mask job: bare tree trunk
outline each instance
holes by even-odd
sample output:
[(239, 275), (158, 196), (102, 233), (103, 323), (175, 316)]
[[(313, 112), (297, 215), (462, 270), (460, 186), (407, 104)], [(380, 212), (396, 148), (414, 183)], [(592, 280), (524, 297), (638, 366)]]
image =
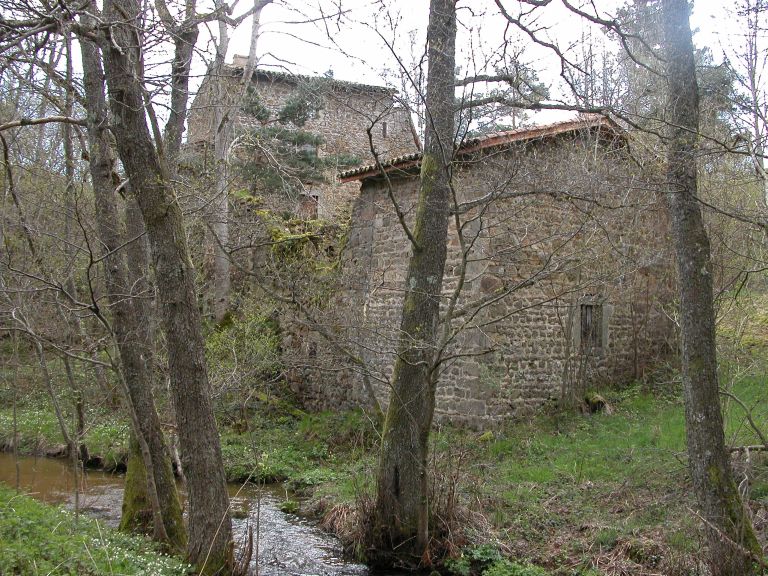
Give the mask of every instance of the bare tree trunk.
[(163, 165), (147, 126), (143, 87), (143, 68), (139, 49), (141, 38), (133, 22), (139, 19), (141, 8), (137, 0), (125, 0), (118, 4), (113, 0), (106, 0), (104, 10), (106, 19), (111, 23), (111, 45), (105, 49), (105, 70), (114, 120), (113, 129), (120, 157), (130, 179), (131, 189), (141, 210), (151, 247), (163, 326), (166, 337), (171, 385), (182, 451), (182, 461), (187, 479), (189, 510), (189, 536), (188, 557), (203, 573), (230, 572), (233, 565), (233, 548), (230, 514), (218, 433), (212, 407), (200, 317), (195, 296), (194, 271), (189, 256), (181, 210), (170, 183), (168, 171)]
[(74, 397), (75, 419), (76, 417), (75, 428), (75, 437), (73, 441), (78, 448), (78, 456), (81, 461), (86, 462), (89, 460), (89, 454), (87, 446), (84, 442), (85, 432), (85, 409), (82, 389), (78, 384), (71, 365), (69, 357), (63, 356), (62, 358), (68, 383)]
[[(65, 188), (65, 252), (69, 268), (65, 283), (68, 292), (71, 298), (77, 298), (77, 289), (75, 281), (75, 244), (73, 236), (73, 227), (76, 209), (75, 194), (75, 165), (73, 135), (72, 125), (68, 124), (62, 125), (66, 183)], [(84, 397), (82, 389), (77, 382), (72, 369), (70, 359), (64, 355), (63, 361), (69, 386), (72, 391), (76, 417), (76, 424), (74, 441), (79, 450), (79, 456), (82, 461), (88, 461), (88, 452), (87, 447), (83, 442), (85, 427), (84, 404)], [(64, 115), (72, 118), (74, 110), (74, 97), (72, 47), (72, 40), (70, 32), (65, 32), (64, 37), (65, 64), (67, 87), (65, 92)], [(70, 328), (67, 336), (70, 342), (78, 338), (80, 331), (80, 319), (62, 309), (62, 315)]]
[(428, 33), (428, 82), (426, 98), (427, 116), (426, 140), (422, 163), (419, 201), (412, 237), (412, 254), (409, 261), (398, 351), (392, 375), (392, 388), (384, 428), (378, 474), (374, 537), (383, 552), (393, 552), (419, 562), (428, 553), (429, 529), (428, 475), (427, 470), (428, 441), (433, 417), (437, 376), (435, 363), (442, 284), (446, 257), (454, 131), (454, 78), (456, 17), (454, 0), (431, 0)]
[(15, 333), (11, 336), (12, 340), (13, 352), (12, 356), (13, 366), (11, 387), (13, 391), (13, 453), (15, 468), (15, 487), (16, 491), (20, 491), (20, 468), (18, 446), (19, 439), (18, 424), (18, 416), (17, 409), (18, 401), (17, 397), (18, 393), (16, 383), (18, 380), (19, 358), (18, 347), (18, 335)]
[(733, 478), (725, 445), (717, 372), (711, 256), (709, 240), (697, 199), (697, 165), (696, 161), (699, 106), (694, 57), (687, 0), (664, 0), (662, 4), (665, 49), (667, 63), (669, 140), (667, 173), (668, 183), (667, 202), (672, 224), (672, 233), (676, 251), (681, 301), (682, 363), (689, 465), (695, 493), (705, 522), (710, 551), (709, 565), (714, 576), (741, 576), (753, 573), (752, 564), (762, 553)]
[(88, 122), (90, 170), (93, 186), (99, 238), (106, 253), (104, 262), (107, 296), (112, 312), (112, 328), (120, 355), (122, 378), (125, 384), (126, 398), (134, 427), (121, 523), (122, 529), (143, 528), (146, 504), (150, 504), (156, 538), (165, 542), (169, 549), (179, 552), (186, 546), (186, 533), (183, 523), (181, 506), (173, 476), (170, 455), (164, 439), (152, 392), (151, 343), (147, 329), (149, 305), (144, 297), (128, 298), (135, 283), (128, 272), (125, 255), (121, 248), (123, 240), (115, 197), (115, 164), (109, 134), (106, 129), (107, 118), (102, 69), (98, 52), (92, 44), (82, 43), (82, 53)]
[(75, 515), (77, 520), (79, 515), (80, 505), (80, 471), (76, 441), (68, 431), (63, 411), (56, 395), (52, 378), (48, 366), (44, 348), (40, 341), (35, 338), (34, 343), (39, 364), (45, 385), (50, 397), (61, 433), (67, 447), (67, 451), (71, 461), (72, 468), (74, 479), (74, 497)]
[[(229, 309), (230, 301), (230, 257), (228, 252), (229, 240), (229, 216), (228, 189), (230, 176), (228, 154), (233, 138), (235, 122), (257, 63), (256, 52), (259, 34), (261, 9), (273, 0), (254, 0), (249, 53), (240, 84), (238, 94), (233, 97), (226, 93), (232, 89), (228, 81), (230, 77), (225, 74), (225, 59), (229, 44), (229, 33), (227, 21), (219, 19), (219, 41), (211, 74), (214, 84), (215, 117), (214, 128), (214, 152), (216, 175), (216, 185), (211, 228), (214, 237), (214, 317), (217, 322), (223, 320)], [(219, 8), (224, 3), (218, 0), (215, 4)]]
[(166, 26), (173, 36), (174, 44), (174, 56), (171, 72), (171, 103), (169, 117), (164, 130), (164, 138), (169, 167), (175, 173), (178, 156), (180, 151), (186, 118), (189, 95), (189, 76), (193, 53), (198, 34), (198, 26), (194, 19), (198, 16), (195, 12), (196, 2), (192, 0), (186, 0), (185, 5), (184, 19), (180, 25), (173, 25), (169, 19), (165, 19)]
[[(213, 236), (214, 264), (214, 286), (213, 305), (214, 319), (218, 322), (223, 320), (229, 308), (230, 278), (230, 264), (227, 249), (229, 242), (229, 221), (228, 186), (229, 173), (227, 157), (232, 138), (231, 134), (234, 129), (234, 118), (230, 119), (230, 113), (236, 114), (237, 110), (229, 106), (230, 97), (227, 93), (231, 88), (229, 75), (225, 75), (225, 61), (230, 39), (228, 25), (224, 18), (218, 20), (219, 36), (212, 72), (215, 116), (214, 127), (215, 195), (212, 205), (213, 209), (212, 220), (210, 225)], [(221, 8), (222, 0), (216, 0), (215, 4), (216, 8)]]

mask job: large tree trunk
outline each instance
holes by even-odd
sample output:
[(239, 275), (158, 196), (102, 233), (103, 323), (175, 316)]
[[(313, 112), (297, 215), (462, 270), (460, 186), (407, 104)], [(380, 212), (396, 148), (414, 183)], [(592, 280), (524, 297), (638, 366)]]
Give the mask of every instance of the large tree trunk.
[(733, 479), (725, 444), (717, 372), (711, 257), (709, 241), (697, 199), (697, 176), (698, 90), (687, 0), (663, 0), (664, 39), (667, 63), (669, 140), (667, 173), (668, 183), (667, 200), (677, 258), (681, 300), (682, 364), (689, 463), (695, 493), (705, 522), (710, 551), (710, 566), (714, 576), (742, 576), (751, 573), (752, 555), (760, 556), (761, 551)]
[(189, 256), (181, 210), (171, 186), (166, 168), (162, 166), (146, 122), (143, 88), (139, 80), (144, 76), (140, 53), (141, 37), (134, 24), (139, 21), (140, 7), (136, 0), (126, 0), (119, 3), (107, 0), (104, 9), (106, 20), (114, 24), (110, 27), (112, 44), (105, 51), (105, 68), (112, 112), (114, 117), (113, 128), (119, 153), (144, 220), (151, 249), (163, 326), (166, 338), (171, 385), (182, 452), (181, 457), (187, 480), (189, 511), (189, 560), (205, 573), (229, 572), (233, 564), (232, 536), (229, 506), (218, 434), (212, 408), (200, 319), (195, 293), (193, 268)]
[(433, 417), (436, 379), (435, 364), (442, 284), (447, 251), (447, 239), (454, 132), (454, 75), (456, 20), (454, 0), (431, 0), (428, 34), (428, 51), (429, 63), (426, 102), (428, 116), (425, 149), (422, 162), (419, 202), (414, 227), (401, 324), (401, 335), (392, 377), (392, 389), (384, 427), (377, 482), (377, 494), (374, 536), (377, 545), (419, 561), (428, 552), (429, 532), (429, 511), (427, 473), (428, 440)]
[(100, 242), (105, 253), (104, 264), (107, 298), (112, 310), (112, 328), (120, 355), (121, 369), (134, 428), (121, 523), (122, 529), (145, 529), (149, 527), (148, 518), (154, 518), (155, 538), (163, 540), (170, 550), (181, 553), (186, 545), (186, 532), (183, 524), (182, 511), (172, 471), (170, 455), (164, 439), (152, 392), (152, 385), (151, 344), (146, 326), (149, 320), (148, 305), (143, 294), (136, 298), (128, 297), (136, 283), (128, 271), (116, 201), (114, 172), (115, 164), (109, 134), (106, 129), (107, 115), (101, 62), (95, 45), (84, 42), (81, 48), (88, 118), (89, 158)]

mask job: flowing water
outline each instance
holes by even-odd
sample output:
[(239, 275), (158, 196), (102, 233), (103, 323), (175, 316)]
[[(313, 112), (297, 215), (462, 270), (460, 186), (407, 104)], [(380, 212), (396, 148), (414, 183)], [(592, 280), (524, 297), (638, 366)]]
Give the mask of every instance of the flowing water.
[[(286, 493), (276, 486), (257, 487), (250, 485), (244, 487), (229, 485), (233, 509), (244, 511), (243, 518), (232, 520), (236, 539), (243, 541), (250, 525), (253, 529), (255, 549), (258, 544), (259, 555), (252, 563), (260, 576), (360, 576), (370, 574), (364, 565), (352, 563), (344, 559), (341, 545), (337, 539), (316, 527), (312, 522), (292, 514), (284, 513), (278, 508)], [(72, 472), (67, 460), (27, 457), (20, 457), (19, 462), (19, 485), (24, 492), (40, 500), (51, 503), (61, 503), (72, 508), (74, 501), (74, 484)], [(80, 510), (114, 527), (119, 523), (124, 478), (120, 475), (88, 470), (82, 480), (82, 492), (80, 496)], [(10, 486), (16, 486), (16, 466), (12, 455), (0, 452), (0, 481)]]

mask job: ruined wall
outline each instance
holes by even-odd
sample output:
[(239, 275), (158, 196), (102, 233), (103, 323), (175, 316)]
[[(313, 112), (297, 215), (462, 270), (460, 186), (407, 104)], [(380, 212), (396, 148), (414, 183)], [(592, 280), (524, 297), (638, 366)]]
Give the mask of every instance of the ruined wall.
[[(323, 142), (317, 151), (319, 157), (336, 157), (341, 155), (357, 158), (360, 164), (367, 164), (374, 161), (368, 136), (370, 130), (374, 148), (382, 157), (393, 157), (415, 151), (417, 147), (409, 114), (405, 109), (396, 105), (393, 92), (387, 88), (368, 86), (323, 78), (309, 78), (278, 73), (260, 72), (254, 75), (253, 83), (261, 102), (270, 112), (269, 124), (275, 124), (278, 113), (285, 104), (302, 86), (313, 91), (322, 103), (322, 108), (310, 117), (301, 129), (322, 136)], [(306, 196), (318, 196), (317, 216), (332, 219), (348, 208), (359, 189), (358, 184), (339, 184), (335, 175), (344, 167), (336, 166), (328, 170), (325, 183), (305, 183)], [(213, 141), (213, 125), (215, 118), (215, 106), (219, 104), (214, 97), (211, 79), (206, 77), (193, 103), (190, 112), (188, 142), (198, 148)], [(243, 68), (227, 67), (226, 94), (231, 98), (241, 90), (239, 82)], [(238, 117), (236, 128), (238, 133), (263, 124), (245, 115)], [(298, 212), (300, 200), (296, 198), (279, 198), (277, 202), (291, 206)]]
[[(464, 233), (465, 263), (456, 229), (452, 234), (444, 288), (444, 311), (465, 267), (464, 285), (455, 307), (462, 312), (451, 324), (457, 332), (446, 350), (437, 395), (436, 416), (480, 427), (529, 412), (565, 392), (577, 395), (598, 382), (618, 382), (641, 376), (646, 367), (668, 355), (676, 340), (662, 307), (672, 300), (671, 256), (666, 252), (667, 222), (648, 180), (632, 170), (624, 153), (609, 142), (597, 144), (582, 133), (579, 138), (559, 137), (515, 146), (507, 151), (488, 150), (456, 167), (455, 186), (460, 202), (468, 203), (460, 218)], [(347, 340), (372, 369), (372, 382), (379, 400), (385, 404), (397, 337), (409, 247), (382, 181), (367, 180), (354, 206), (352, 224), (343, 259), (343, 291), (337, 305)], [(360, 377), (349, 373), (341, 380), (310, 378), (321, 391), (342, 383), (347, 395), (334, 388), (335, 401), (366, 398)], [(412, 223), (418, 189), (418, 177), (394, 177), (394, 195)], [(594, 329), (584, 337), (582, 319), (590, 307)], [(582, 340), (599, 333), (597, 344)]]

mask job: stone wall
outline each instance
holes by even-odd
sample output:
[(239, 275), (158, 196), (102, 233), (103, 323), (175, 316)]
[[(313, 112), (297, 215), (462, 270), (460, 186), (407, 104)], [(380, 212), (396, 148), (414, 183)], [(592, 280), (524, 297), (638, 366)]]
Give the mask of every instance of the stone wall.
[[(237, 134), (254, 127), (275, 124), (279, 112), (290, 98), (300, 90), (310, 91), (322, 104), (321, 109), (311, 116), (301, 129), (321, 136), (323, 141), (317, 152), (320, 157), (354, 157), (363, 165), (374, 161), (368, 134), (370, 130), (374, 150), (382, 157), (392, 157), (416, 151), (418, 144), (408, 111), (397, 105), (394, 92), (386, 88), (349, 83), (327, 78), (310, 78), (280, 73), (259, 71), (254, 74), (253, 84), (261, 102), (270, 111), (270, 118), (264, 125), (246, 115), (240, 115), (236, 125)], [(225, 89), (223, 97), (214, 98), (212, 78), (206, 77), (192, 105), (190, 113), (188, 142), (198, 149), (213, 142), (213, 125), (215, 118), (215, 106), (221, 105), (221, 99), (232, 98), (239, 93), (242, 67), (228, 66), (225, 70)], [(360, 188), (355, 184), (340, 184), (335, 177), (342, 167), (329, 168), (325, 183), (305, 183), (305, 197), (318, 197), (317, 216), (334, 219), (348, 208)], [(288, 198), (288, 203), (298, 212), (304, 200), (300, 198)], [(286, 199), (280, 198), (277, 203), (286, 203)]]
[[(458, 313), (451, 323), (453, 334), (445, 350), (437, 396), (436, 416), (478, 427), (496, 424), (509, 416), (520, 416), (564, 395), (580, 398), (587, 389), (604, 382), (623, 382), (640, 376), (677, 346), (674, 331), (663, 308), (671, 302), (673, 279), (666, 218), (647, 176), (637, 172), (619, 142), (597, 141), (591, 131), (481, 151), (456, 166), (454, 180), (458, 203), (466, 203), (459, 219), (463, 232), (463, 245), (453, 225), (445, 279), (443, 312), (454, 297)], [(353, 208), (352, 226), (343, 255), (343, 286), (334, 303), (336, 333), (370, 368), (370, 381), (380, 402), (385, 405), (397, 338), (409, 246), (382, 180), (368, 177)], [(323, 391), (333, 390), (333, 405), (367, 401), (359, 366), (345, 372), (343, 355), (323, 360), (339, 369), (330, 379), (319, 372), (305, 374), (304, 381), (317, 390), (311, 396), (324, 405)], [(391, 173), (392, 192), (411, 224), (418, 191), (417, 174)], [(326, 354), (333, 354), (326, 344), (317, 342)], [(454, 292), (461, 279), (463, 286), (459, 294)]]

